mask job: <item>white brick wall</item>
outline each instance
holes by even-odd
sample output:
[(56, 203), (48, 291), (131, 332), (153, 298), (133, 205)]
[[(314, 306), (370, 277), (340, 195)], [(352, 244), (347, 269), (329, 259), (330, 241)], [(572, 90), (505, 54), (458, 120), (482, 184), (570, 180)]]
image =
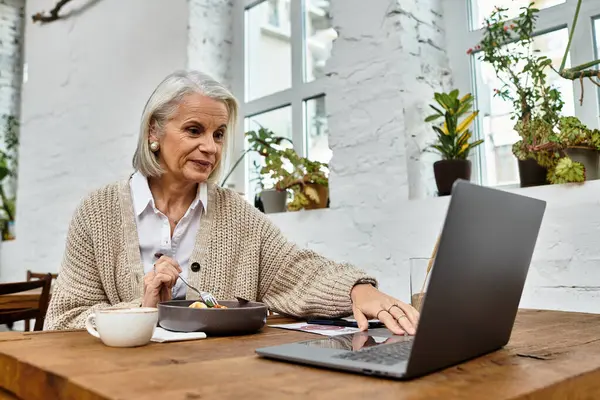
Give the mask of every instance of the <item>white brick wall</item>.
[(22, 53), (23, 31), (25, 0), (0, 0), (0, 117), (4, 115), (18, 115), (20, 103), (20, 93), (22, 78)]
[(434, 154), (421, 152), (433, 137), (432, 130), (422, 123), (434, 92), (448, 88), (449, 72), (444, 47), (440, 0), (397, 0), (374, 0), (367, 2), (359, 0), (332, 0), (332, 22), (339, 35), (333, 46), (332, 56), (327, 65), (329, 80), (326, 103), (329, 116), (330, 144), (334, 154), (331, 163), (331, 195), (332, 207), (370, 207), (384, 199), (397, 202), (410, 198), (430, 197), (435, 191), (431, 164), (436, 159)]
[(188, 33), (188, 67), (192, 69), (199, 69), (211, 75), (216, 79), (226, 84), (231, 84), (231, 49), (233, 38), (232, 19), (233, 0), (188, 0), (189, 10)]

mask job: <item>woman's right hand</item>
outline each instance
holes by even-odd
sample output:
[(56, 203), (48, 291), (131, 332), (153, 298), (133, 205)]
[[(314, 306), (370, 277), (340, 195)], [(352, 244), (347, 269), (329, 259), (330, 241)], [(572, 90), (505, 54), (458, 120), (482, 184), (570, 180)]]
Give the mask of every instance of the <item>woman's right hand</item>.
[(175, 284), (182, 270), (176, 261), (169, 257), (162, 255), (154, 265), (154, 269), (146, 274), (144, 277), (144, 291), (142, 303), (142, 307), (157, 307), (158, 302), (170, 300), (171, 298), (171, 290)]

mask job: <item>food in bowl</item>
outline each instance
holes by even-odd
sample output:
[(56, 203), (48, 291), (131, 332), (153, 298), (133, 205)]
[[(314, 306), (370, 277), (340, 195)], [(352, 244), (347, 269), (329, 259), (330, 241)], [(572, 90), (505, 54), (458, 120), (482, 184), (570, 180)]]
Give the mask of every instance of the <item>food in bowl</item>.
[(208, 308), (228, 308), (228, 307), (223, 305), (217, 304), (212, 307), (207, 306), (206, 304), (200, 301), (196, 301), (189, 306), (189, 308), (195, 308), (199, 309)]

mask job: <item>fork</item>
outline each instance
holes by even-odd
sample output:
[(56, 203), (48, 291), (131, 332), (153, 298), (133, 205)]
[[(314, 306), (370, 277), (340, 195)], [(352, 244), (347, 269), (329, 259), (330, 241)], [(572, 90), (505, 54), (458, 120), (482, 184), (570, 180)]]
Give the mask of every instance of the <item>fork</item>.
[[(201, 291), (192, 286), (180, 275), (177, 276), (179, 277), (186, 286), (191, 289), (198, 293), (200, 297), (205, 304), (210, 307), (214, 307), (214, 306), (219, 304), (216, 299), (211, 293), (203, 291)], [(164, 254), (161, 252), (156, 252), (155, 254), (155, 258), (160, 259)]]
[(193, 290), (198, 293), (200, 297), (204, 302), (207, 306), (212, 307), (219, 304), (216, 299), (211, 293), (203, 291), (201, 291), (192, 286), (180, 275), (179, 274), (179, 279), (189, 288)]

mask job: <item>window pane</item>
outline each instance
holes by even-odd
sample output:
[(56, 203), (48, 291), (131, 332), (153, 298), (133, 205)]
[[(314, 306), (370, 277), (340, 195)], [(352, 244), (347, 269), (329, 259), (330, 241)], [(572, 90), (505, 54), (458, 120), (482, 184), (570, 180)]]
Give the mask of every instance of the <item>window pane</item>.
[(307, 158), (314, 161), (318, 161), (329, 164), (332, 154), (328, 144), (328, 136), (327, 117), (325, 109), (325, 97), (321, 96), (304, 102), (306, 135), (306, 149)]
[[(494, 89), (503, 87), (494, 70), (489, 64), (480, 62), (475, 54), (476, 59), (477, 87), (477, 105), (482, 116), (481, 136), (485, 139), (482, 150), (485, 151), (485, 163), (484, 167), (486, 184), (492, 186), (519, 183), (517, 161), (512, 152), (512, 145), (520, 138), (513, 128), (516, 121), (511, 119), (512, 103), (494, 95)], [(545, 55), (552, 59), (554, 68), (559, 68), (568, 40), (568, 32), (566, 28), (538, 36), (534, 40), (533, 48), (540, 50), (540, 54)], [(565, 103), (562, 110), (562, 115), (574, 115), (574, 98), (572, 82), (561, 78), (554, 71), (547, 69), (548, 84), (558, 88), (562, 95), (562, 99)], [(567, 67), (571, 64), (568, 58)], [(516, 45), (509, 45), (516, 49)]]
[[(262, 127), (273, 132), (274, 136), (279, 136), (292, 139), (291, 107), (288, 106), (256, 115), (245, 119), (245, 133), (252, 130), (257, 131)], [(261, 177), (259, 171), (264, 165), (264, 158), (255, 152), (248, 152), (246, 159), (246, 166), (248, 172), (247, 199), (253, 203), (254, 195), (260, 191), (259, 183)], [(271, 188), (274, 183), (264, 177), (262, 183), (265, 189)], [(283, 148), (293, 148), (290, 142), (284, 141), (281, 146)], [(246, 141), (246, 149), (249, 145)]]
[[(595, 36), (595, 43), (596, 47), (595, 52), (595, 59), (600, 59), (600, 18), (594, 19), (594, 23), (593, 27)], [(600, 99), (600, 88), (598, 88), (598, 96)], [(600, 70), (600, 66), (596, 66), (595, 68)]]
[(332, 44), (337, 37), (337, 32), (332, 28), (329, 14), (330, 0), (305, 0), (305, 6), (304, 31), (306, 36), (304, 41), (305, 55), (304, 80), (308, 82), (323, 76), (325, 64), (330, 56)]
[(598, 18), (594, 20), (594, 24), (595, 42), (596, 45), (595, 54), (597, 60), (600, 56), (600, 18)]
[(291, 87), (291, 55), (290, 0), (266, 0), (246, 11), (246, 46), (245, 50), (246, 70), (246, 101), (250, 101)]
[(509, 10), (506, 13), (510, 19), (519, 15), (522, 7), (527, 7), (532, 1), (537, 9), (543, 9), (565, 3), (567, 0), (487, 0), (470, 0), (471, 5), (472, 25), (475, 29), (481, 28), (484, 22), (484, 19), (488, 17), (496, 7)]

